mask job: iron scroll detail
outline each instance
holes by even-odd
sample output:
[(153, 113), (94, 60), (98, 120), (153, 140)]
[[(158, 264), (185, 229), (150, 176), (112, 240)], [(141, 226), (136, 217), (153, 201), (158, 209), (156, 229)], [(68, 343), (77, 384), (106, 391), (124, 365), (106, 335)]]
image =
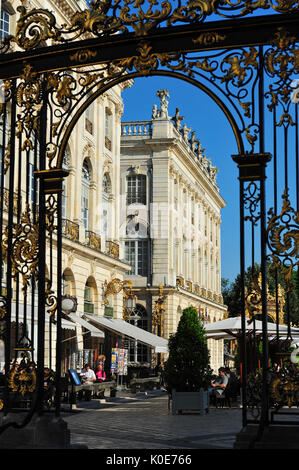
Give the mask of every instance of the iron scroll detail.
[(239, 0), (189, 0), (183, 3), (179, 0), (172, 2), (167, 0), (159, 3), (155, 0), (138, 0), (96, 0), (89, 2), (89, 8), (74, 14), (69, 24), (57, 25), (55, 16), (49, 10), (36, 8), (28, 11), (23, 5), (18, 7), (20, 17), (17, 23), (17, 30), (15, 35), (6, 36), (0, 47), (0, 52), (8, 52), (13, 43), (23, 50), (29, 50), (37, 48), (48, 40), (58, 43), (70, 42), (87, 35), (98, 37), (104, 37), (118, 33), (126, 34), (134, 32), (136, 36), (145, 36), (159, 28), (162, 24), (168, 27), (181, 24), (195, 24), (203, 22), (212, 15), (228, 19), (245, 17), (259, 10), (272, 10), (278, 13), (289, 13), (299, 10), (299, 2), (295, 0), (265, 0), (261, 1)]

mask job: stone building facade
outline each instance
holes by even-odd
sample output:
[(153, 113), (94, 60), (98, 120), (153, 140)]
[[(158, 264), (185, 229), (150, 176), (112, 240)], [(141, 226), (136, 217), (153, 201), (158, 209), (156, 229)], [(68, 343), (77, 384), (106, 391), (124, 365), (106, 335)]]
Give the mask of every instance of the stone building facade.
[[(168, 116), (169, 90), (158, 90), (157, 95), (161, 105), (154, 105), (150, 121), (122, 122), (121, 141), (121, 170), (120, 174), (121, 210), (120, 238), (126, 261), (132, 265), (132, 272), (127, 278), (132, 280), (139, 310), (149, 326), (162, 285), (165, 310), (164, 326), (164, 334), (166, 338), (176, 330), (182, 311), (188, 306), (193, 305), (204, 322), (211, 322), (223, 319), (226, 312), (221, 293), (221, 248), (220, 244), (221, 210), (225, 205), (216, 182), (217, 169), (206, 156), (199, 140), (183, 120), (177, 107), (175, 117)], [(212, 368), (217, 371), (218, 367), (223, 365), (223, 341), (209, 340)], [(146, 360), (146, 350), (144, 356), (140, 356), (140, 360)]]
[[(129, 266), (122, 260), (119, 250), (119, 206), (118, 202), (120, 173), (120, 134), (123, 103), (121, 95), (124, 85), (119, 85), (102, 95), (83, 113), (71, 135), (64, 161), (64, 167), (69, 171), (69, 175), (63, 182), (63, 240), (62, 255), (63, 273), (63, 294), (74, 296), (77, 301), (76, 318), (80, 319), (86, 313), (96, 316), (103, 316), (108, 313), (115, 318), (123, 318), (123, 292), (109, 296), (108, 310), (104, 303), (105, 285), (117, 277), (122, 281)], [(77, 10), (86, 9), (86, 2), (82, 0), (49, 0), (43, 1), (33, 0), (22, 2), (15, 0), (0, 0), (1, 12), (1, 37), (14, 32), (18, 15), (17, 8), (21, 3), (30, 9), (41, 8), (54, 12), (58, 24), (68, 23)], [(63, 338), (65, 362), (64, 368), (76, 366), (81, 368), (83, 364), (74, 364), (74, 353), (86, 351), (103, 351), (104, 335), (94, 334), (79, 321), (63, 321), (64, 334)], [(47, 331), (46, 336), (45, 356), (47, 365), (55, 365), (55, 334)], [(53, 337), (52, 352), (52, 364), (49, 364), (50, 337)], [(30, 179), (34, 187), (33, 162), (30, 160)], [(50, 271), (50, 260), (48, 257), (46, 270), (48, 275)], [(37, 329), (35, 329), (35, 346), (37, 343)], [(25, 170), (22, 186), (25, 190)], [(46, 328), (55, 330), (55, 325)]]

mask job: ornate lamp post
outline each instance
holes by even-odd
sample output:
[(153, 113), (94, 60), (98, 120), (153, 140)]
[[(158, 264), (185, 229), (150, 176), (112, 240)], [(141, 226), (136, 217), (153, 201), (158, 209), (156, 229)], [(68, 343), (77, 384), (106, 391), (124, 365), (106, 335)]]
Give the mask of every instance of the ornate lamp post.
[(141, 317), (137, 315), (136, 308), (136, 302), (137, 298), (135, 294), (133, 292), (131, 287), (124, 289), (124, 298), (123, 315), (123, 319), (126, 321), (131, 320), (129, 319), (139, 320)]
[[(157, 300), (155, 301), (154, 310), (152, 316), (153, 333), (157, 335), (157, 336), (164, 337), (164, 330), (165, 308), (165, 296), (163, 296), (163, 287), (161, 283), (159, 286), (159, 296)], [(157, 353), (157, 363), (158, 365), (161, 361), (162, 357), (161, 358), (161, 353)]]

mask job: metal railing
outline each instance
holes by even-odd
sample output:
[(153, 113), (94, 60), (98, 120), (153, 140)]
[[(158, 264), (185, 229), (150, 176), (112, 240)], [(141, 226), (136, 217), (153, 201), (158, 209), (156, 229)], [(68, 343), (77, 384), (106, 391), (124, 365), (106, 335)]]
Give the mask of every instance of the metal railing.
[(65, 237), (77, 242), (79, 241), (79, 225), (76, 223), (68, 219), (62, 219), (62, 235), (65, 236)]
[(100, 236), (95, 233), (91, 231), (85, 231), (85, 241), (88, 246), (89, 247), (95, 250), (100, 251), (101, 251), (101, 240)]
[(106, 246), (107, 254), (108, 254), (113, 257), (118, 259), (119, 257), (119, 247), (118, 243), (114, 242), (110, 240), (107, 240), (106, 242)]

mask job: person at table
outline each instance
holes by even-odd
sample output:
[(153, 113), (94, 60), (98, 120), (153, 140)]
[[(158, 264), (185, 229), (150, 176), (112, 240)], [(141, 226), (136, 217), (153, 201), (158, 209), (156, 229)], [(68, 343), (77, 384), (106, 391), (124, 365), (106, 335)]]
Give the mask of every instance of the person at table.
[(84, 368), (81, 372), (81, 377), (84, 383), (92, 383), (96, 381), (96, 377), (95, 373), (91, 368), (89, 364), (85, 364)]
[(97, 381), (102, 382), (106, 380), (106, 374), (104, 370), (103, 372), (103, 367), (100, 363), (97, 368), (96, 377)]
[(212, 381), (211, 384), (209, 391), (211, 396), (218, 396), (223, 394), (228, 383), (228, 378), (225, 372), (225, 368), (221, 366), (218, 370), (218, 375), (215, 380)]

